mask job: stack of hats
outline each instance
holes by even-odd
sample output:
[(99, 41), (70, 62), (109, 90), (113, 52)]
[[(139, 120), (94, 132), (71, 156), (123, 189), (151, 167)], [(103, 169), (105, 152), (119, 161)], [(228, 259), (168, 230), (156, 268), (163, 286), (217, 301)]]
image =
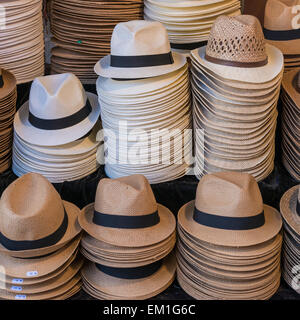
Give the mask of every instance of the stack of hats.
[(235, 16), (240, 14), (240, 0), (199, 0), (193, 1), (181, 0), (177, 1), (163, 0), (145, 0), (145, 4), (144, 15), (146, 20), (151, 20), (158, 21), (164, 24), (168, 32), (171, 43), (171, 47), (176, 50), (182, 51), (189, 51), (201, 46), (201, 42), (206, 41), (208, 38), (211, 27), (217, 17), (221, 15)]
[(80, 269), (83, 263), (82, 259), (77, 254), (81, 236), (81, 229), (78, 223), (78, 216), (81, 210), (73, 204), (62, 200), (60, 196), (50, 182), (42, 176), (37, 174), (27, 174), (10, 184), (2, 195), (0, 202), (0, 251), (1, 267), (0, 298), (14, 300), (47, 300), (51, 299), (60, 300), (68, 298), (78, 292), (81, 287)]
[(300, 295), (299, 273), (300, 269), (300, 184), (292, 188), (285, 193), (282, 198), (280, 202), (280, 208), (284, 223), (284, 237), (282, 255), (282, 275), (285, 281)]
[(13, 130), (13, 122), (15, 114), (16, 108), (17, 93), (16, 84), (16, 79), (13, 74), (5, 70), (0, 68), (0, 151), (1, 149), (0, 158), (0, 174), (6, 170), (10, 167), (11, 163), (12, 144)]
[(192, 120), (191, 115), (188, 71), (185, 57), (177, 53), (171, 52), (167, 32), (161, 23), (145, 21), (132, 21), (119, 24), (114, 29), (111, 42), (111, 55), (103, 58), (95, 65), (95, 70), (100, 76), (97, 82), (97, 88), (101, 110), (101, 117), (105, 135), (107, 152), (105, 162), (105, 172), (111, 179), (136, 173), (145, 175), (151, 183), (157, 183), (172, 180), (185, 175), (192, 161)]
[(292, 176), (298, 181), (300, 181), (300, 109), (300, 68), (292, 70), (284, 74), (283, 81), (281, 98), (283, 106), (282, 113), (282, 157), (283, 163), (285, 167)]
[(1, 13), (4, 9), (4, 15), (1, 14), (0, 37), (0, 66), (12, 72), (16, 77), (18, 84), (31, 81), (35, 78), (44, 74), (44, 47), (42, 10), (43, 0), (3, 0), (1, 3)]
[(100, 144), (96, 140), (96, 135), (100, 125), (98, 121), (100, 110), (96, 95), (85, 91), (79, 79), (74, 74), (61, 74), (36, 78), (31, 87), (29, 100), (16, 113), (14, 124), (15, 131), (13, 149), (13, 171), (18, 176), (31, 172), (39, 173), (47, 177), (49, 181), (57, 183), (65, 181), (70, 181), (82, 178), (97, 170), (99, 166), (97, 162), (97, 150)]
[(250, 173), (258, 180), (262, 180), (271, 173), (274, 167), (275, 143), (275, 135), (277, 116), (277, 105), (283, 71), (283, 57), (280, 50), (270, 45), (266, 45), (260, 23), (254, 16), (242, 15), (235, 17), (220, 16), (216, 21), (212, 28), (207, 46), (191, 51), (192, 67), (192, 84), (194, 104), (194, 119), (196, 158), (195, 174), (200, 178), (203, 174), (221, 171), (238, 171)]
[(102, 179), (99, 183), (96, 194), (95, 202), (85, 207), (79, 217), (79, 223), (86, 232), (82, 241), (82, 253), (89, 260), (82, 269), (83, 289), (92, 296), (99, 299), (121, 300), (126, 299), (133, 300), (146, 299), (154, 296), (165, 290), (174, 280), (176, 268), (175, 256), (171, 252), (175, 244), (175, 237), (176, 221), (174, 215), (164, 206), (157, 204), (150, 185), (146, 178), (141, 175), (132, 175), (132, 176), (115, 179)]
[(284, 55), (285, 71), (300, 67), (300, 31), (299, 12), (300, 0), (268, 0), (265, 8), (264, 29), (265, 37), (268, 43), (273, 45), (280, 49)]
[(96, 0), (92, 1), (78, 0), (53, 0), (51, 6), (52, 6), (51, 17), (51, 29), (54, 36), (52, 40), (55, 46), (52, 50), (52, 58), (51, 63), (52, 73), (60, 73), (71, 72), (77, 75), (83, 83), (95, 83), (96, 77), (93, 71), (94, 64), (98, 61), (99, 58), (109, 54), (110, 46), (110, 40), (113, 29), (117, 23), (134, 19), (138, 19), (142, 18), (143, 12), (143, 0), (137, 0), (101, 1)]
[(200, 181), (198, 186), (195, 200), (188, 203), (181, 208), (178, 214), (178, 230), (177, 277), (180, 285), (188, 294), (197, 299), (204, 300), (219, 299), (232, 300), (269, 299), (277, 290), (280, 283), (280, 259), (282, 236), (280, 232), (282, 224), (280, 213), (275, 209), (264, 204), (257, 183), (253, 177), (248, 174), (233, 172), (220, 172), (204, 176)]

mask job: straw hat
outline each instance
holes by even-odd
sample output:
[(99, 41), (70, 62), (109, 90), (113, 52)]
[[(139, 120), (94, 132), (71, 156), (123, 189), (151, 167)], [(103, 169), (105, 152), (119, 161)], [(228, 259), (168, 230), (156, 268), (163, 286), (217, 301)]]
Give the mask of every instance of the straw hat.
[(235, 246), (248, 246), (258, 244), (273, 238), (280, 231), (282, 224), (279, 212), (273, 208), (263, 204), (262, 198), (257, 183), (253, 177), (248, 174), (233, 172), (221, 172), (205, 175), (200, 181), (197, 190), (195, 200), (188, 203), (181, 208), (178, 214), (178, 222), (181, 227), (195, 238), (218, 245)]
[(81, 229), (77, 221), (78, 215), (80, 211), (74, 204), (62, 200), (55, 189), (48, 180), (39, 174), (29, 173), (18, 179), (8, 186), (1, 196), (0, 205), (0, 252), (11, 256), (24, 258), (42, 256), (58, 250), (65, 245), (80, 233)]
[[(169, 237), (174, 231), (176, 223), (174, 216), (167, 208), (159, 204), (157, 204), (148, 180), (143, 175), (132, 175), (132, 176), (115, 179), (102, 179), (99, 183), (97, 188), (95, 202), (83, 208), (79, 218), (79, 222), (81, 226), (88, 234), (97, 239), (113, 245), (131, 247), (138, 247), (150, 245), (161, 241)], [(114, 199), (118, 199), (117, 203)]]
[(300, 5), (300, 0), (268, 0), (265, 8), (264, 29), (265, 37), (268, 43), (272, 44), (278, 48), (286, 55), (299, 55), (300, 41), (300, 32), (299, 25), (297, 28), (297, 16), (298, 12), (296, 8)]
[(97, 102), (97, 96), (91, 93), (85, 93), (83, 86), (77, 77), (73, 74), (69, 73), (36, 78), (33, 82), (30, 93), (30, 98), (17, 112), (14, 122), (14, 127), (17, 134), (28, 143), (46, 146), (60, 145), (73, 141), (82, 137), (91, 130), (99, 118), (100, 108)]
[(186, 58), (179, 54), (171, 51), (170, 45), (167, 32), (164, 26), (158, 22), (152, 22), (141, 20), (136, 20), (117, 24), (113, 32), (111, 40), (111, 54), (101, 59), (95, 66), (95, 72), (99, 75), (103, 77), (121, 79), (119, 78), (128, 79), (145, 78), (157, 76), (172, 72), (184, 66), (186, 62)]

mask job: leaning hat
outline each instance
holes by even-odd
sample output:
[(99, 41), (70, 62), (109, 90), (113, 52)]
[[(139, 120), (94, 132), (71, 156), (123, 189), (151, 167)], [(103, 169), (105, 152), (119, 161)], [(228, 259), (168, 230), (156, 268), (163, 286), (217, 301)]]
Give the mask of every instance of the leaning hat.
[(283, 218), (290, 227), (298, 234), (300, 234), (300, 185), (297, 185), (285, 192), (281, 199), (280, 204), (280, 210)]
[(6, 97), (15, 89), (16, 85), (16, 79), (14, 75), (10, 72), (4, 69), (0, 68), (0, 100)]
[(115, 179), (109, 179), (105, 178), (100, 181), (97, 188), (95, 202), (83, 208), (79, 218), (79, 222), (81, 226), (88, 234), (97, 239), (111, 244), (121, 246), (136, 247), (147, 246), (162, 241), (170, 236), (174, 232), (176, 225), (175, 217), (170, 210), (156, 202), (152, 189), (147, 179), (142, 175), (134, 175)]
[(181, 208), (178, 214), (178, 222), (181, 228), (194, 237), (203, 241), (218, 245), (229, 246), (249, 246), (261, 243), (269, 240), (278, 234), (282, 226), (282, 220), (279, 212), (274, 208), (264, 205), (258, 185), (254, 178), (250, 174), (235, 172), (221, 172), (205, 175), (199, 182), (196, 194), (196, 199), (188, 203)]
[(55, 251), (59, 249), (80, 233), (81, 229), (77, 220), (80, 210), (73, 204), (62, 200), (59, 194), (48, 180), (41, 175), (33, 173), (28, 173), (10, 184), (3, 193), (0, 200), (0, 252), (15, 257), (35, 257), (45, 255)]
[(96, 95), (91, 93), (86, 93), (79, 79), (73, 74), (66, 73), (36, 78), (31, 87), (29, 100), (22, 106), (16, 114), (14, 122), (14, 127), (18, 135), (24, 140), (29, 143), (44, 146), (62, 145), (76, 140), (82, 137), (92, 129), (99, 117), (100, 109)]
[(299, 68), (290, 71), (286, 73), (285, 74), (283, 78), (282, 84), (283, 88), (296, 105), (300, 108), (300, 70)]
[(109, 78), (116, 78), (131, 79), (152, 77), (161, 75), (172, 72), (182, 67), (186, 62), (186, 58), (182, 55), (171, 51), (170, 45), (167, 32), (164, 26), (159, 22), (153, 22), (141, 20), (136, 20), (117, 24), (113, 32), (111, 40), (111, 54), (101, 59), (95, 66), (95, 71), (98, 75)]
[(279, 49), (273, 46), (266, 44), (261, 26), (259, 21), (256, 17), (248, 15), (241, 15), (235, 17), (221, 16), (217, 18), (211, 30), (207, 45), (198, 49), (192, 51), (193, 57), (205, 68), (222, 78), (232, 80), (259, 84), (271, 81), (278, 76), (283, 69), (283, 56)]
[(269, 0), (266, 5), (265, 9), (264, 30), (265, 37), (267, 42), (275, 46), (280, 49), (283, 53), (287, 55), (300, 54), (300, 25), (298, 21), (299, 10), (297, 9), (300, 4), (300, 0)]

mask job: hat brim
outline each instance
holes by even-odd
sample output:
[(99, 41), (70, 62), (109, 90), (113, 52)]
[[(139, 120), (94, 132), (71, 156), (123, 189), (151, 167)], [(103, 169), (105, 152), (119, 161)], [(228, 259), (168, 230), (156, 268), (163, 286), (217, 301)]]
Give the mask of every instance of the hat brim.
[(271, 45), (276, 47), (285, 55), (294, 55), (299, 54), (300, 43), (300, 39), (291, 40), (285, 41), (278, 41), (270, 40), (266, 39), (266, 42)]
[(95, 73), (101, 76), (106, 78), (125, 79), (129, 79), (146, 78), (158, 76), (170, 73), (183, 67), (186, 63), (186, 57), (176, 52), (172, 52), (173, 60), (174, 60), (173, 64), (157, 66), (150, 67), (130, 68), (119, 68), (110, 66), (110, 55), (106, 56), (97, 62), (94, 68)]
[(81, 232), (81, 228), (78, 222), (78, 218), (80, 211), (78, 207), (71, 203), (63, 200), (64, 205), (68, 218), (68, 226), (66, 231), (64, 235), (59, 242), (53, 245), (48, 247), (31, 250), (17, 251), (12, 251), (7, 249), (0, 243), (0, 253), (8, 255), (12, 257), (19, 258), (27, 258), (38, 257), (46, 255), (55, 251), (63, 247), (67, 243), (73, 239)]
[(17, 82), (15, 76), (10, 72), (4, 69), (2, 69), (2, 73), (3, 81), (4, 84), (0, 91), (0, 100), (6, 97), (15, 89), (16, 89), (16, 84)]
[(280, 232), (282, 225), (282, 220), (280, 214), (276, 209), (266, 205), (264, 205), (265, 224), (261, 227), (250, 230), (226, 230), (209, 227), (199, 224), (194, 221), (193, 217), (195, 204), (195, 199), (182, 207), (178, 213), (178, 223), (185, 231), (194, 237), (206, 242), (218, 245), (238, 247), (255, 245), (269, 240), (275, 236)]
[(92, 203), (83, 208), (79, 216), (79, 223), (84, 230), (90, 235), (95, 238), (113, 245), (122, 246), (135, 247), (148, 246), (162, 241), (171, 236), (176, 227), (176, 221), (172, 212), (167, 208), (159, 204), (157, 204), (160, 222), (154, 226), (145, 228), (131, 229), (126, 229), (110, 228), (97, 225), (93, 223), (94, 203)]
[(18, 111), (15, 116), (14, 123), (14, 128), (17, 134), (24, 140), (29, 143), (41, 146), (56, 146), (68, 143), (76, 140), (82, 138), (86, 134), (93, 128), (97, 121), (99, 117), (100, 113), (100, 107), (97, 95), (87, 92), (87, 97), (89, 100), (92, 107), (92, 111), (86, 119), (75, 125), (64, 129), (56, 130), (43, 130), (32, 126), (28, 119), (29, 117), (29, 101), (22, 105)]

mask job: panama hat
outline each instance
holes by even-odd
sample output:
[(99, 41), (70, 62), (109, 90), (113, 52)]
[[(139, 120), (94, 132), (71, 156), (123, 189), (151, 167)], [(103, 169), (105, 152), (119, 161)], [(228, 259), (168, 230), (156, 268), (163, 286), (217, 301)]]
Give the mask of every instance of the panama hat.
[[(143, 175), (134, 175), (115, 179), (101, 179), (97, 188), (95, 202), (83, 208), (79, 218), (79, 222), (81, 226), (88, 234), (97, 239), (114, 245), (135, 247), (151, 245), (167, 238), (174, 232), (176, 222), (173, 214), (164, 206), (157, 204), (148, 180)], [(117, 203), (113, 200), (117, 196), (119, 200)]]
[(31, 87), (29, 100), (19, 109), (15, 117), (14, 124), (14, 128), (17, 134), (24, 140), (32, 144), (48, 146), (65, 144), (80, 138), (89, 132), (93, 127), (99, 118), (100, 110), (97, 100), (97, 96), (91, 93), (85, 93), (84, 89), (78, 78), (73, 74), (69, 73), (36, 78)]
[(77, 221), (80, 210), (73, 204), (62, 200), (60, 196), (48, 180), (39, 174), (29, 173), (16, 180), (6, 188), (1, 197), (0, 202), (0, 252), (14, 257), (27, 258), (46, 255), (59, 249), (65, 245), (80, 233), (81, 229)]
[(158, 22), (152, 22), (141, 20), (136, 20), (117, 24), (113, 32), (111, 40), (111, 54), (101, 59), (95, 66), (95, 71), (99, 76), (120, 79), (128, 79), (145, 78), (159, 76), (179, 69), (185, 65), (186, 61), (185, 57), (177, 53), (171, 51), (170, 45), (167, 32), (163, 25)]

